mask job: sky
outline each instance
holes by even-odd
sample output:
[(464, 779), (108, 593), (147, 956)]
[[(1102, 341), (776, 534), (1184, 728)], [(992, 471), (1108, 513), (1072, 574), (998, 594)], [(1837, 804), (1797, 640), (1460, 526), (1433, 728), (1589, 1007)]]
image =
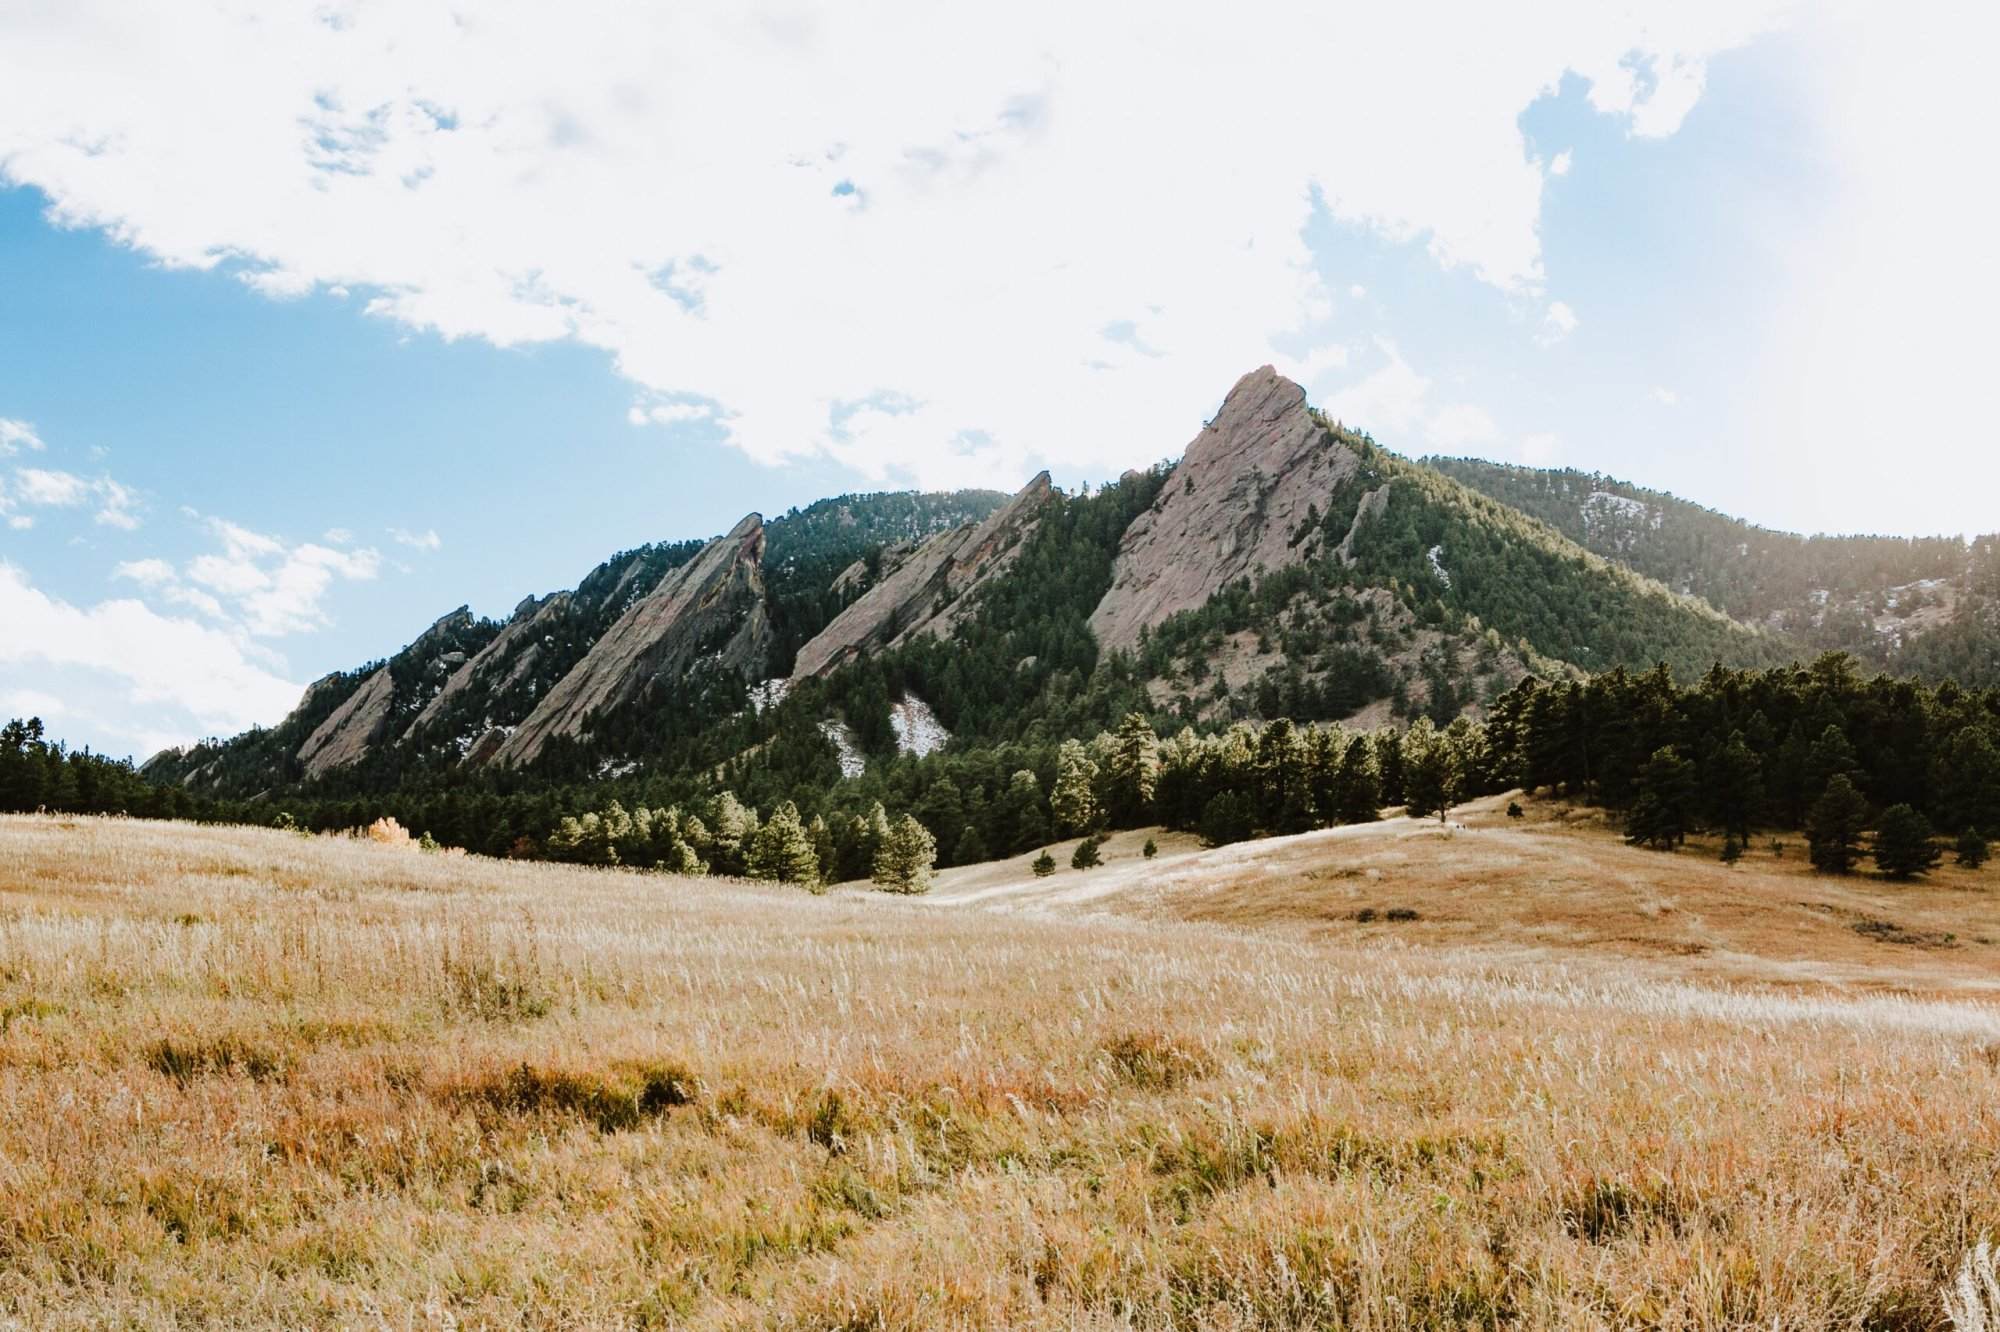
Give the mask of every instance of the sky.
[(0, 8), (0, 715), (41, 714), (57, 736), (121, 756), (279, 720), (311, 678), (388, 654), (458, 604), (501, 617), (523, 596), (567, 586), (618, 548), (706, 534), (847, 490), (1019, 485), (1044, 465), (1069, 487), (1177, 455), (1241, 372), (1272, 362), (1333, 415), (1395, 449), (1600, 470), (1785, 530), (1966, 534), (2000, 529), (2000, 452), (1988, 412), (2000, 293), (1992, 226), (1999, 197), (1983, 65), (2000, 27), (1992, 6), (1683, 0), (1676, 3), (1091, 5), (481, 3), (27, 0)]

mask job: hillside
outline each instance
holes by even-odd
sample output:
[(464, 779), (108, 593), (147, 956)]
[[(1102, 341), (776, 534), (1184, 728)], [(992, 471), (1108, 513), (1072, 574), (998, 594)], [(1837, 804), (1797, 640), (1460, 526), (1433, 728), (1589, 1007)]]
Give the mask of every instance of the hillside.
[(1612, 561), (1704, 601), (1743, 623), (1759, 625), (1810, 648), (1847, 651), (1872, 664), (1936, 680), (1953, 677), (1974, 688), (2000, 684), (2000, 538), (1840, 536), (1801, 536), (1764, 529), (1661, 492), (1640, 488), (1594, 472), (1540, 470), (1470, 459), (1430, 458), (1424, 465), (1553, 527), (1578, 544)]
[[(0, 817), (0, 1149), (12, 1186), (0, 1194), (0, 1316), (33, 1328), (299, 1326), (1193, 1328), (1395, 1326), (1944, 1327), (1939, 1294), (1973, 1237), (2000, 1229), (1991, 1148), (2000, 1025), (1992, 1006), (1809, 982), (1754, 986), (1659, 976), (1608, 935), (1775, 940), (1821, 892), (1803, 879), (1766, 894), (1754, 869), (1730, 914), (1716, 889), (1574, 892), (1506, 870), (1542, 832), (1506, 832), (1491, 898), (1469, 901), (1485, 826), (1455, 838), (1435, 880), (1387, 843), (1287, 867), (1281, 883), (1238, 866), (1169, 883), (1152, 905), (976, 904), (485, 861), (250, 828)], [(1985, 895), (1946, 888), (1907, 909), (1966, 937), (1986, 927)], [(1972, 958), (1847, 932), (1894, 986), (1907, 956)], [(1604, 833), (1550, 832), (1553, 858), (1613, 856)], [(1351, 919), (1357, 906), (1421, 904), (1417, 922)]]

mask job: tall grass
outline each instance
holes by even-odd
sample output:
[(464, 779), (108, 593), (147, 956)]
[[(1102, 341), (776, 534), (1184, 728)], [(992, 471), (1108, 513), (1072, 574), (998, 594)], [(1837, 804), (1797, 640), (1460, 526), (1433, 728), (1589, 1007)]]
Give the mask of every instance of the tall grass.
[(423, 856), (358, 841), (152, 824), (0, 819), (0, 1224), (0, 1314), (26, 1327), (1549, 1328), (1963, 1328), (1992, 1271), (1960, 1260), (2000, 1224), (2000, 1024), (1979, 1004), (1664, 984), (1585, 964), (1502, 965), (1447, 951), (1334, 944), (1212, 926), (1015, 915), (723, 883)]

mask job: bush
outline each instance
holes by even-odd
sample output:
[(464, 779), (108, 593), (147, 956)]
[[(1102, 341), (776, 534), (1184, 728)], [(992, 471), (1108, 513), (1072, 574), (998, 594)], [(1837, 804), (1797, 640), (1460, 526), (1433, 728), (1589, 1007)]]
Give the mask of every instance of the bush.
[(1721, 850), (1721, 862), (1732, 865), (1740, 861), (1744, 851), (1744, 847), (1742, 842), (1733, 831), (1726, 834)]
[(1148, 837), (1142, 848), (1142, 854), (1145, 859), (1152, 859), (1158, 854), (1158, 848), (1154, 838)]
[(1071, 862), (1072, 868), (1082, 870), (1098, 866), (1102, 863), (1099, 851), (1100, 840), (1095, 837), (1085, 837), (1077, 846), (1073, 854)]
[(1057, 866), (1055, 860), (1045, 848), (1041, 853), (1032, 863), (1031, 867), (1036, 877), (1047, 877), (1055, 873)]
[(1990, 849), (1987, 840), (1976, 829), (1969, 829), (1958, 838), (1956, 845), (1956, 861), (1958, 865), (1968, 868), (1975, 869), (1982, 867), (1989, 857)]
[(1518, 820), (1524, 818), (1524, 810), (1517, 801), (1510, 801), (1505, 812), (1508, 818)]

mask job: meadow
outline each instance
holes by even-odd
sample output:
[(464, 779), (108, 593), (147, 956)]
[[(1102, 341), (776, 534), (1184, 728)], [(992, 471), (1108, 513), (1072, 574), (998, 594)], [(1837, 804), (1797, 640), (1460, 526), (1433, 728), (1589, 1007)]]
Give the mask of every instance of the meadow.
[[(2000, 1232), (2000, 1014), (1982, 982), (1989, 891), (1968, 879), (1913, 890), (1912, 945), (1836, 925), (1857, 950), (1808, 975), (1779, 955), (1767, 976), (1737, 963), (1796, 930), (1736, 931), (1705, 955), (1620, 943), (1615, 902), (1579, 897), (1532, 867), (1536, 837), (1566, 862), (1610, 835), (1552, 824), (1467, 832), (1432, 856), (1407, 822), (1384, 825), (1380, 846), (1326, 838), (1299, 872), (1203, 879), (1191, 848), (1168, 846), (1154, 868), (1114, 845), (1115, 890), (1081, 892), (1067, 870), (1040, 901), (991, 874), (918, 900), (483, 860), (272, 831), (103, 820), (0, 818), (0, 1318), (27, 1328), (1759, 1328), (1950, 1328), (1943, 1290), (1982, 1235)], [(1773, 912), (1835, 893), (1902, 889), (1770, 888)], [(1358, 913), (1378, 901), (1422, 906), (1403, 931)], [(1756, 896), (1789, 864), (1698, 891)]]

